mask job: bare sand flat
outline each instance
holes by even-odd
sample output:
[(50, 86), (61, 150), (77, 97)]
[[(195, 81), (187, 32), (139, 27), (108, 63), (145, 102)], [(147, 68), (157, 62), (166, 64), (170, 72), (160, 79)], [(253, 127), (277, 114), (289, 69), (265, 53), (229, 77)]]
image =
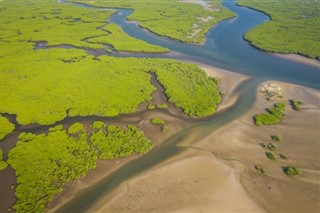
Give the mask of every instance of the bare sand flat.
[(117, 196), (112, 195), (97, 203), (96, 208), (92, 208), (88, 212), (165, 212), (261, 212), (265, 211), (253, 201), (249, 197), (239, 182), (239, 176), (240, 172), (243, 168), (242, 164), (238, 162), (228, 162), (228, 165), (222, 162), (210, 153), (195, 149), (191, 149), (186, 152), (141, 175), (138, 176), (124, 184), (117, 190)]

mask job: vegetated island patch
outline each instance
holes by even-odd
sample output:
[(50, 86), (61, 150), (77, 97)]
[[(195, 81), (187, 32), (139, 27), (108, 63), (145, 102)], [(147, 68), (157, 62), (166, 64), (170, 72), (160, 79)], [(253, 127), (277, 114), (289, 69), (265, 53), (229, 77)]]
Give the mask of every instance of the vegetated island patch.
[[(48, 204), (58, 193), (62, 191), (63, 187), (67, 182), (74, 181), (86, 175), (87, 171), (96, 167), (96, 163), (97, 159), (109, 159), (125, 157), (133, 153), (143, 154), (150, 150), (152, 146), (151, 141), (145, 137), (143, 132), (133, 125), (129, 125), (125, 128), (113, 125), (101, 126), (101, 128), (94, 130), (92, 134), (88, 134), (81, 123), (73, 123), (67, 130), (63, 130), (62, 124), (51, 129), (47, 134), (31, 135), (34, 137), (25, 137), (28, 133), (21, 136), (15, 147), (10, 150), (8, 156), (8, 162), (16, 172), (18, 186), (14, 189), (17, 201), (14, 205), (14, 209), (18, 212), (43, 212)], [(3, 162), (1, 160), (1, 167)]]
[(319, 25), (320, 19), (319, 15), (320, 1), (308, 1), (292, 0), (288, 1), (274, 0), (270, 1), (252, 0), (240, 0), (236, 2), (243, 6), (247, 6), (258, 10), (263, 11), (271, 16), (271, 21), (268, 21), (258, 26), (246, 33), (244, 37), (254, 46), (260, 49), (271, 52), (286, 54), (297, 54), (311, 58), (320, 59), (320, 47), (319, 33), (320, 29)]
[(215, 0), (207, 2), (207, 6), (174, 0), (170, 1), (152, 1), (148, 2), (137, 0), (111, 1), (98, 0), (94, 1), (86, 0), (78, 0), (73, 2), (79, 2), (95, 6), (101, 7), (133, 9), (135, 11), (127, 17), (129, 20), (138, 21), (140, 26), (160, 35), (168, 37), (185, 42), (196, 43), (203, 43), (205, 40), (205, 35), (213, 25), (223, 20), (234, 16), (235, 14), (222, 6), (220, 0)]

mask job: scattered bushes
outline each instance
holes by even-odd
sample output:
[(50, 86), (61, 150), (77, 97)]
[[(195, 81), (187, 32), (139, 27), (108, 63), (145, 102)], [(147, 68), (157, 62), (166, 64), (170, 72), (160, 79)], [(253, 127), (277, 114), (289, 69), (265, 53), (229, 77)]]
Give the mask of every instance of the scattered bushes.
[(277, 148), (277, 144), (269, 143), (268, 142), (267, 148), (272, 151), (275, 151)]
[(155, 106), (159, 109), (167, 109), (168, 107), (168, 105), (164, 103), (163, 104), (159, 104)]
[(271, 138), (274, 142), (275, 141), (281, 142), (282, 140), (282, 136), (278, 134), (279, 135), (272, 135)]
[(294, 176), (302, 174), (302, 172), (300, 168), (295, 166), (290, 166), (283, 168), (283, 170), (286, 174), (290, 176)]
[(272, 160), (276, 160), (277, 158), (277, 156), (272, 152), (267, 152), (265, 153), (268, 158)]
[(263, 174), (267, 173), (265, 171), (261, 166), (255, 165), (254, 169), (255, 167), (255, 169)]
[(301, 105), (303, 105), (303, 102), (302, 101), (298, 101), (291, 99), (289, 101), (291, 105), (294, 110), (299, 111), (301, 110)]
[(169, 127), (167, 125), (163, 125), (161, 128), (161, 132), (165, 133), (166, 132), (168, 131)]
[(157, 125), (161, 125), (165, 124), (165, 121), (163, 119), (155, 117), (155, 119), (154, 117), (151, 121), (151, 123)]
[(288, 159), (288, 156), (285, 154), (281, 154), (280, 152), (279, 156), (283, 159)]
[(159, 109), (167, 109), (168, 107), (168, 105), (164, 103), (162, 104), (157, 104), (156, 106), (151, 104), (148, 105), (148, 110), (152, 110), (156, 108)]

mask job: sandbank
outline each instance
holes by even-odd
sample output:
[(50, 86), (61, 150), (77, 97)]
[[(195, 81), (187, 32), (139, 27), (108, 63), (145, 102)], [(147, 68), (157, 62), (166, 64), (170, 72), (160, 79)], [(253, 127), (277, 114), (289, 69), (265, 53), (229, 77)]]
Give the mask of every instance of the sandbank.
[[(212, 133), (210, 136), (196, 144), (197, 147), (211, 152), (220, 158), (227, 159), (229, 158), (241, 160), (244, 164), (246, 168), (240, 177), (241, 183), (249, 194), (263, 207), (271, 212), (319, 212), (320, 208), (320, 171), (319, 158), (320, 154), (319, 133), (320, 125), (319, 121), (320, 115), (320, 95), (317, 90), (291, 84), (273, 81), (268, 83), (277, 84), (282, 88), (283, 98), (275, 101), (267, 101), (257, 90), (257, 99), (255, 105), (249, 112), (218, 130)], [(275, 102), (284, 102), (288, 104), (285, 117), (279, 124), (268, 126), (255, 126), (252, 117), (256, 114), (265, 112), (265, 108), (272, 106)], [(267, 158), (265, 154), (268, 150), (260, 144), (272, 143), (271, 135), (281, 134), (283, 141), (277, 143), (278, 147), (274, 152), (278, 157), (275, 161)], [(299, 166), (302, 170), (302, 175), (295, 177), (289, 177), (282, 171), (285, 166)], [(304, 102), (301, 111), (294, 111), (289, 104), (288, 99), (300, 100)], [(266, 174), (262, 174), (254, 169), (256, 165), (261, 166), (266, 172)], [(288, 156), (287, 160), (279, 158), (280, 153)]]
[(320, 61), (316, 59), (313, 59), (305, 57), (300, 55), (294, 54), (281, 54), (275, 53), (274, 55), (278, 56), (279, 57), (293, 61), (302, 63), (314, 66), (320, 68)]

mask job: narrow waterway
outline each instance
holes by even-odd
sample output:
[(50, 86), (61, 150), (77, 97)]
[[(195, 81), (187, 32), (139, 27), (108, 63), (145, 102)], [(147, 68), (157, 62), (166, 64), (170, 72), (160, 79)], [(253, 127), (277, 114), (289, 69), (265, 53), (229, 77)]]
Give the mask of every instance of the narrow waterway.
[[(60, 208), (57, 212), (84, 212), (122, 183), (127, 180), (141, 173), (188, 148), (188, 146), (200, 140), (222, 126), (232, 121), (245, 113), (253, 106), (257, 87), (265, 80), (276, 79), (283, 81), (295, 83), (319, 89), (320, 76), (319, 69), (315, 67), (286, 60), (267, 53), (263, 52), (251, 47), (249, 43), (243, 40), (243, 34), (250, 29), (255, 26), (269, 20), (268, 16), (262, 13), (243, 7), (238, 7), (234, 1), (224, 0), (223, 5), (237, 14), (237, 17), (222, 22), (207, 33), (207, 39), (204, 45), (197, 45), (187, 44), (156, 35), (146, 30), (142, 29), (135, 23), (126, 21), (126, 17), (133, 11), (119, 9), (117, 13), (110, 18), (110, 22), (116, 23), (123, 28), (125, 32), (132, 36), (150, 43), (169, 48), (175, 54), (131, 54), (115, 53), (115, 56), (122, 57), (130, 56), (141, 57), (149, 57), (170, 58), (196, 62), (230, 70), (234, 72), (247, 74), (253, 76), (240, 84), (234, 91), (239, 97), (235, 104), (230, 107), (219, 112), (207, 120), (198, 121), (174, 135), (155, 149), (144, 155), (126, 164), (95, 185), (91, 186), (68, 203)], [(96, 9), (97, 8), (81, 4), (75, 4), (79, 6)], [(177, 146), (183, 142), (184, 146)]]

